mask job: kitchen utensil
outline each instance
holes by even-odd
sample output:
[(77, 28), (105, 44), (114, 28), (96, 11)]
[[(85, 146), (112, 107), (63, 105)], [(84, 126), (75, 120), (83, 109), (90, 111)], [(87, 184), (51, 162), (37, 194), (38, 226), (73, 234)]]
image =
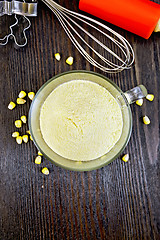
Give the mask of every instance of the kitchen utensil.
[(3, 0), (5, 1), (0, 1), (0, 16), (2, 16), (6, 14), (9, 15), (16, 14), (26, 16), (37, 16), (37, 1), (28, 2), (26, 1), (14, 1), (16, 0), (9, 1)]
[[(7, 44), (10, 38), (12, 38), (14, 42), (16, 48), (18, 48), (26, 46), (27, 42), (26, 31), (27, 30), (30, 28), (31, 24), (30, 20), (25, 16), (37, 16), (37, 2), (35, 1), (31, 2), (33, 3), (21, 1), (16, 1), (12, 0), (14, 1), (0, 1), (0, 16), (6, 15), (10, 15), (14, 14), (15, 22), (9, 26), (10, 32), (7, 34), (2, 38), (0, 38), (0, 45), (3, 46)], [(27, 25), (23, 28), (22, 33), (24, 39), (23, 43), (19, 43), (13, 29), (19, 24), (19, 20), (16, 15), (22, 15), (24, 20), (27, 22)]]
[[(125, 93), (115, 84), (110, 80), (102, 75), (93, 72), (83, 71), (79, 71), (74, 71), (63, 73), (54, 77), (45, 83), (40, 89), (37, 93), (31, 105), (29, 115), (29, 128), (34, 142), (37, 147), (43, 155), (53, 163), (57, 165), (70, 170), (81, 171), (89, 171), (95, 169), (100, 168), (108, 164), (118, 157), (122, 152), (126, 146), (130, 138), (131, 133), (132, 129), (132, 117), (131, 110), (129, 105), (138, 99), (147, 96), (147, 91), (143, 85), (141, 85), (130, 90)], [(55, 88), (61, 84), (72, 80), (85, 80), (94, 82), (99, 84), (107, 89), (117, 101), (121, 109), (123, 121), (123, 126), (122, 133), (120, 138), (113, 148), (107, 153), (101, 157), (94, 160), (82, 162), (78, 162), (64, 158), (57, 154), (51, 150), (43, 139), (40, 127), (40, 116), (41, 108), (44, 102), (48, 96)]]
[(0, 45), (2, 46), (6, 45), (11, 37), (12, 37), (13, 41), (14, 39), (15, 48), (18, 48), (23, 47), (27, 45), (27, 38), (25, 33), (27, 29), (29, 29), (31, 25), (31, 23), (29, 19), (27, 17), (23, 16), (25, 20), (26, 20), (28, 24), (27, 25), (23, 30), (23, 32), (22, 30), (24, 40), (22, 44), (18, 42), (18, 41), (15, 34), (14, 35), (13, 28), (18, 25), (18, 21), (19, 22), (17, 17), (15, 13), (14, 17), (15, 19), (15, 23), (13, 23), (13, 24), (9, 26), (10, 32), (10, 33), (6, 35), (2, 38), (0, 38)]
[(93, 15), (109, 22), (127, 30), (136, 34), (144, 38), (148, 39), (153, 31), (157, 32), (160, 31), (160, 5), (154, 2), (147, 0), (112, 0), (80, 0), (79, 4), (79, 8), (84, 11)]
[[(134, 52), (129, 42), (122, 36), (110, 28), (103, 24), (91, 18), (67, 9), (61, 6), (52, 0), (42, 0), (54, 13), (58, 19), (68, 36), (72, 42), (78, 50), (86, 59), (89, 62), (94, 66), (100, 69), (105, 72), (109, 72), (109, 73), (122, 71), (122, 70), (130, 68), (134, 61)], [(107, 41), (111, 41), (112, 50), (107, 45), (103, 43), (94, 36), (90, 31), (96, 30), (97, 36), (99, 35), (101, 39), (105, 37)], [(93, 40), (97, 45), (97, 50), (90, 44), (90, 40)], [(81, 26), (85, 23), (87, 27), (87, 29), (89, 26), (92, 30), (88, 31)], [(98, 52), (101, 47), (104, 53), (104, 57)], [(86, 46), (89, 48), (88, 52), (85, 50)], [(108, 31), (108, 33), (105, 33), (104, 30)], [(85, 38), (87, 37), (89, 38), (86, 41)], [(90, 55), (90, 49), (92, 52)], [(94, 54), (94, 58), (92, 57)], [(116, 53), (115, 51), (116, 48)]]

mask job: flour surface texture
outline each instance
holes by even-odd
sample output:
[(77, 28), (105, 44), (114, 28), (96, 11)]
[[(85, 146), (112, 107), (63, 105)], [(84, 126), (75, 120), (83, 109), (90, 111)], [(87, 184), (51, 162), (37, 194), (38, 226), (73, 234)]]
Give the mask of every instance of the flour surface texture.
[(41, 109), (40, 118), (40, 127), (43, 138), (49, 147), (56, 153), (65, 158), (78, 161), (86, 161), (93, 160), (104, 155), (111, 150), (120, 138), (122, 131), (123, 123), (121, 109), (118, 103), (108, 90), (96, 83), (84, 80), (73, 80), (62, 84), (55, 88), (46, 99)]

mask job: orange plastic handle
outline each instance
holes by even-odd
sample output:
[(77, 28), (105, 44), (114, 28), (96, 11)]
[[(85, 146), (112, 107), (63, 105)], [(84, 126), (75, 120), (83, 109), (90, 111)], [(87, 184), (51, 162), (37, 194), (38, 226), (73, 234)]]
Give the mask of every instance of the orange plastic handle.
[(152, 2), (148, 0), (80, 0), (79, 5), (80, 10), (82, 10), (93, 15), (109, 22), (120, 27), (125, 29), (142, 37), (148, 39), (152, 33), (157, 24), (159, 19), (160, 19), (160, 5), (156, 3)]

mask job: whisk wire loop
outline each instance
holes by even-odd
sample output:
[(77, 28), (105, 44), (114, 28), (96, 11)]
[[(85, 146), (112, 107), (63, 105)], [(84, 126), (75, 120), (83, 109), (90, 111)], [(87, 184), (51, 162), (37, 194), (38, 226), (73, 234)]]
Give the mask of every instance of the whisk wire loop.
[[(111, 73), (119, 72), (125, 69), (130, 69), (134, 61), (134, 52), (129, 42), (121, 35), (102, 23), (96, 20), (89, 17), (73, 11), (67, 9), (54, 2), (53, 0), (42, 0), (54, 13), (71, 41), (77, 49), (87, 61), (96, 67), (106, 72)], [(74, 18), (83, 23), (94, 29), (110, 40), (120, 51), (120, 57), (112, 50), (85, 29), (73, 19)], [(114, 62), (108, 59), (103, 56), (92, 47), (80, 34), (75, 28), (72, 24), (73, 24), (89, 37), (91, 39), (95, 42), (112, 56), (112, 60), (115, 59)], [(95, 54), (101, 61), (105, 63), (105, 65), (101, 64), (90, 55), (87, 52), (77, 40), (73, 34), (74, 33), (88, 48), (88, 49), (92, 50)], [(115, 37), (113, 37), (104, 32), (97, 27), (101, 27), (107, 31)], [(94, 22), (97, 26), (93, 25)]]

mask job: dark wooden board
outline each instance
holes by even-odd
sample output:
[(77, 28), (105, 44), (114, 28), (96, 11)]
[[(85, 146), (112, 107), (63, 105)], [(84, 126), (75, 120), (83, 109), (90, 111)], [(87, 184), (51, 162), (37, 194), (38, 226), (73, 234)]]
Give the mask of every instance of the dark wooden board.
[[(54, 15), (41, 1), (38, 7), (38, 17), (31, 19), (32, 27), (27, 33), (28, 45), (22, 49), (16, 50), (11, 42), (6, 46), (0, 48), (0, 121), (1, 127), (0, 148), (1, 158), (0, 187), (0, 240), (32, 240), (53, 239), (57, 240), (68, 239), (88, 240), (109, 239), (131, 239), (156, 240), (160, 239), (160, 196), (159, 192), (160, 174), (160, 132), (159, 128), (160, 110), (160, 33), (154, 34), (147, 40), (141, 38), (131, 33), (109, 24), (112, 28), (127, 38), (134, 48), (136, 61), (134, 66), (129, 70), (116, 74), (106, 74), (89, 65), (73, 46)], [(49, 79), (56, 74), (73, 69), (82, 69), (91, 70), (103, 74), (113, 80), (124, 91), (143, 83), (150, 93), (154, 93), (155, 97), (153, 102), (145, 101), (141, 108), (134, 104), (131, 107), (133, 115), (133, 132), (129, 143), (124, 152), (130, 154), (130, 159), (128, 163), (124, 163), (119, 158), (104, 168), (89, 172), (71, 172), (55, 166), (45, 159), (40, 166), (33, 164), (37, 151), (31, 140), (28, 144), (17, 145), (11, 135), (15, 131), (14, 122), (22, 114), (28, 114), (30, 102), (11, 111), (7, 107), (10, 100), (16, 100), (18, 93), (22, 90), (35, 92)], [(78, 11), (78, 0), (59, 0), (58, 2), (67, 8)], [(71, 66), (65, 65), (65, 59), (70, 55), (74, 56), (76, 62)], [(148, 127), (142, 123), (141, 117), (146, 114), (151, 118), (151, 123)], [(46, 165), (50, 171), (50, 175), (46, 176), (41, 173), (41, 168)], [(55, 52), (61, 52), (62, 60), (58, 63), (54, 58)], [(3, 27), (8, 32), (9, 18), (5, 15)], [(23, 126), (22, 131), (27, 130), (28, 126)], [(2, 17), (0, 21), (2, 27)], [(160, 4), (159, 0), (155, 1)]]

